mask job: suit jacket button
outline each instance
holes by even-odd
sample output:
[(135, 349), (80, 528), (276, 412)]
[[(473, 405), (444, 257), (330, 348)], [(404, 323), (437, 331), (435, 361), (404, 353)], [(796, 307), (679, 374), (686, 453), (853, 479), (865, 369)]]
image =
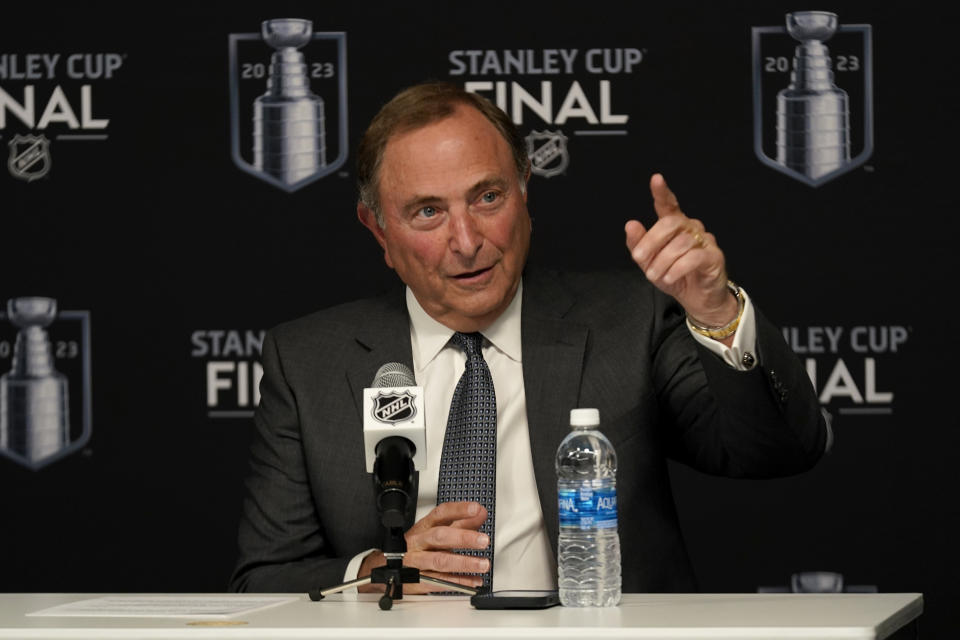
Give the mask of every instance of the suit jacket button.
[(743, 366), (747, 369), (751, 369), (756, 365), (756, 360), (752, 353), (748, 352), (744, 352), (741, 362)]

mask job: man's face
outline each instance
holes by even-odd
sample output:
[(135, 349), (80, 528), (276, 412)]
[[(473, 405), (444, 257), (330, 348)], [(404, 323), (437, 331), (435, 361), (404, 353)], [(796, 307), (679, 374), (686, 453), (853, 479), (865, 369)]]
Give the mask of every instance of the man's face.
[(384, 250), (386, 262), (408, 286), (430, 316), (454, 330), (469, 332), (484, 329), (506, 309), (516, 293), (528, 251), (531, 228), (526, 201), (510, 148), (498, 131), (479, 111), (460, 105), (451, 117), (391, 137), (386, 144), (379, 174), (379, 194), (386, 228), (379, 228), (370, 211), (361, 206), (358, 211), (361, 220), (374, 234)]

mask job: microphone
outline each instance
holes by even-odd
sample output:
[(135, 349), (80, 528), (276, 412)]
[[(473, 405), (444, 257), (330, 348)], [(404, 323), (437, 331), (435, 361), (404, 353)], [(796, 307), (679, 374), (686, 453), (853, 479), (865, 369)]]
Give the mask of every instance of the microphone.
[(416, 385), (413, 373), (402, 363), (387, 363), (377, 371), (371, 387), (364, 389), (363, 408), (364, 443), (367, 471), (372, 473), (377, 497), (377, 507), (385, 527), (403, 527), (407, 519), (412, 519), (415, 503), (410, 499), (415, 490), (414, 471), (426, 468), (426, 436), (424, 418), (423, 389)]
[(426, 469), (426, 436), (424, 418), (423, 388), (416, 385), (412, 371), (402, 363), (386, 363), (378, 369), (370, 388), (364, 388), (363, 409), (364, 446), (367, 472), (372, 472), (377, 455), (377, 445), (385, 438), (396, 436), (405, 438), (411, 442), (414, 448), (413, 459), (416, 471)]

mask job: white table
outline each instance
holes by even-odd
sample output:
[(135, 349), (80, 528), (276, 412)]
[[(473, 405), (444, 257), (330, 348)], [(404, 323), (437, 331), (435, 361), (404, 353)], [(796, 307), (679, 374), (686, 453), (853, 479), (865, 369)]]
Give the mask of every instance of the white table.
[(618, 608), (580, 609), (559, 606), (543, 610), (479, 611), (471, 607), (466, 597), (407, 596), (388, 611), (379, 610), (376, 596), (336, 594), (320, 602), (311, 602), (305, 595), (291, 603), (218, 621), (165, 618), (71, 618), (27, 617), (28, 613), (61, 604), (110, 594), (0, 594), (0, 638), (35, 639), (198, 638), (260, 639), (342, 638), (346, 639), (477, 638), (499, 640), (544, 638), (581, 640), (607, 638), (682, 639), (724, 638), (731, 639), (884, 639), (922, 614), (922, 593), (869, 594), (625, 594)]

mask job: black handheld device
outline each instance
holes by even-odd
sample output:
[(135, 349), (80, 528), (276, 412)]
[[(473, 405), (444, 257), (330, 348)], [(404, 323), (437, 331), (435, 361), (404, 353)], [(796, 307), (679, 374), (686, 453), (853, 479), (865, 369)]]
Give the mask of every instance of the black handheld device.
[(478, 609), (541, 609), (561, 604), (557, 590), (500, 590), (502, 591), (484, 592), (471, 596), (471, 604)]

